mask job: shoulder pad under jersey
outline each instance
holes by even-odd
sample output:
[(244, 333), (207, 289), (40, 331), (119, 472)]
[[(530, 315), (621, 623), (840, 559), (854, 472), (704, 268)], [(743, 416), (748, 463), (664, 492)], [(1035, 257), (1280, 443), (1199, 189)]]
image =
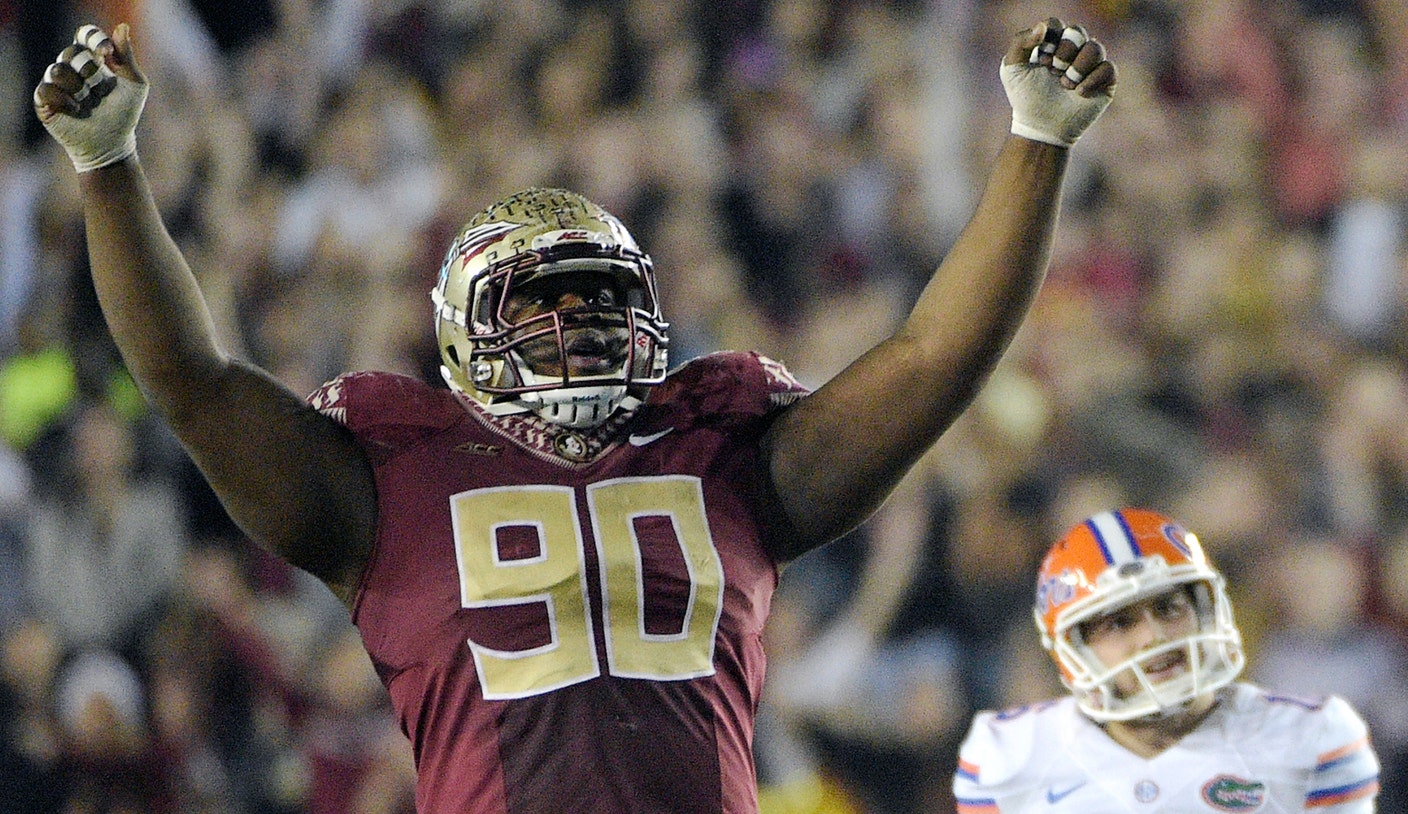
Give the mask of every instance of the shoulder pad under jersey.
[(433, 387), (417, 379), (399, 374), (379, 372), (355, 372), (341, 375), (324, 384), (306, 399), (315, 409), (347, 427), (370, 448), (392, 449), (448, 427), (466, 416), (465, 408), (456, 402), (456, 397), (447, 388)]
[(699, 357), (672, 371), (663, 383), (653, 388), (646, 405), (655, 410), (690, 413), (702, 423), (727, 423), (731, 420), (746, 420), (766, 416), (796, 401), (810, 392), (787, 371), (784, 365), (759, 354), (750, 352), (718, 352)]
[[(1017, 707), (1000, 712), (986, 711), (976, 714), (960, 749), (958, 779), (979, 787), (990, 788), (1020, 780), (1021, 776), (1032, 768), (1034, 759), (1060, 739), (1060, 722), (1052, 720), (1059, 712), (1059, 699)], [(1039, 765), (1047, 761), (1036, 760)]]
[(1326, 699), (1323, 709), (1324, 723), (1318, 735), (1313, 776), (1316, 782), (1307, 796), (1307, 807), (1319, 807), (1372, 799), (1380, 789), (1379, 776), (1381, 765), (1371, 743), (1367, 726), (1360, 716), (1346, 700), (1332, 695)]
[(1235, 701), (1241, 714), (1234, 717), (1238, 731), (1230, 734), (1241, 742), (1259, 738), (1270, 743), (1291, 745), (1299, 752), (1296, 763), (1311, 770), (1312, 784), (1307, 795), (1307, 804), (1320, 807), (1369, 798), (1378, 792), (1379, 762), (1371, 744), (1366, 723), (1346, 700), (1335, 695), (1306, 698), (1270, 692), (1246, 683), (1238, 683)]

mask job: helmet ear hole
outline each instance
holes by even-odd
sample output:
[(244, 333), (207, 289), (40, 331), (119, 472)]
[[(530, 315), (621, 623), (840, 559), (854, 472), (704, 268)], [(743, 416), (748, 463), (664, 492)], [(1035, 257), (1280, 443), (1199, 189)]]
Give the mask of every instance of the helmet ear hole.
[(462, 364), (460, 359), (459, 359), (457, 350), (453, 344), (449, 344), (444, 347), (444, 355), (454, 366), (458, 367)]

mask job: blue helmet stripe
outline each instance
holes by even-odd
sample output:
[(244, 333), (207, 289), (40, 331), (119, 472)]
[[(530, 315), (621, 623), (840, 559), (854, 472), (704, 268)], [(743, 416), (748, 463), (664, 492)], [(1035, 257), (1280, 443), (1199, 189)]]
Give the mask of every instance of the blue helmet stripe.
[(1089, 518), (1086, 523), (1099, 545), (1103, 557), (1108, 564), (1130, 562), (1141, 556), (1127, 522), (1122, 516), (1114, 512), (1105, 512)]
[(1099, 527), (1095, 522), (1096, 517), (1086, 521), (1085, 524), (1089, 529), (1098, 545), (1101, 553), (1104, 559), (1107, 564), (1114, 562), (1113, 557), (1106, 543)]
[(1127, 542), (1135, 558), (1139, 558), (1144, 555), (1138, 544), (1137, 539), (1129, 525), (1128, 521), (1123, 512), (1115, 512), (1114, 516), (1123, 531), (1124, 538)]

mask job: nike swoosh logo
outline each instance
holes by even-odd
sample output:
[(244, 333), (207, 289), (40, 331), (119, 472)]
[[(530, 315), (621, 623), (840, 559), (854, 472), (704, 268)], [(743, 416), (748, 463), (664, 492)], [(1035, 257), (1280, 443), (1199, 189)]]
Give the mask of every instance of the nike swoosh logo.
[(1085, 780), (1068, 788), (1059, 791), (1053, 787), (1048, 789), (1046, 795), (1048, 803), (1053, 804), (1057, 803), (1072, 793), (1086, 785)]
[(633, 446), (639, 447), (647, 445), (665, 436), (673, 431), (675, 427), (667, 427), (666, 429), (652, 434), (644, 435), (639, 435), (633, 434), (629, 436), (629, 443)]

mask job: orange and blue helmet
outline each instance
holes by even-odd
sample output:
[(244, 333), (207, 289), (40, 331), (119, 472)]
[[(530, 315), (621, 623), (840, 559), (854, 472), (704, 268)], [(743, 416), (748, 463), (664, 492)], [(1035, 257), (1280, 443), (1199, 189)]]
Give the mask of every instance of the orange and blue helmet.
[[(1065, 685), (1073, 692), (1082, 711), (1097, 721), (1128, 720), (1172, 712), (1236, 679), (1246, 661), (1222, 574), (1212, 565), (1196, 536), (1169, 518), (1150, 510), (1126, 508), (1094, 515), (1074, 527), (1051, 546), (1038, 573), (1034, 614), (1044, 648), (1052, 655)], [(1187, 586), (1196, 606), (1198, 629), (1184, 638), (1159, 642), (1118, 663), (1106, 666), (1088, 647), (1082, 636), (1084, 624), (1130, 605), (1181, 586)], [(1151, 681), (1143, 666), (1167, 652), (1183, 649), (1189, 668), (1184, 674), (1164, 682)], [(1126, 670), (1134, 676), (1141, 690), (1133, 694), (1117, 691), (1114, 679)]]

